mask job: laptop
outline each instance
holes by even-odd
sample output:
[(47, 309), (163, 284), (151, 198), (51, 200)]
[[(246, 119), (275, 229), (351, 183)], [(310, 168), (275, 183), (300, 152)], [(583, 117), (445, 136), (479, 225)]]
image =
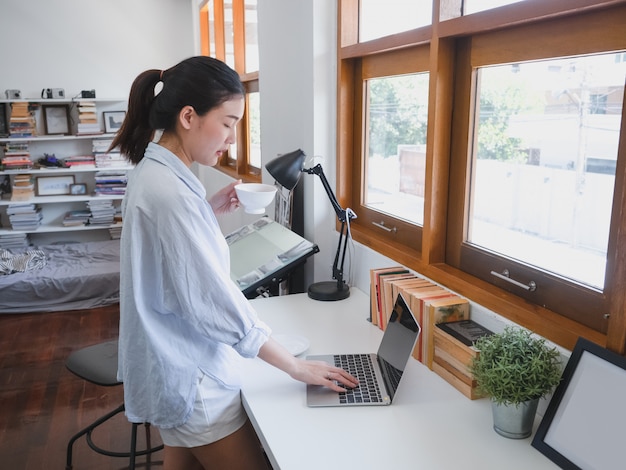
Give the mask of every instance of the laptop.
[(421, 329), (402, 294), (398, 294), (380, 345), (377, 353), (310, 355), (307, 359), (324, 361), (342, 368), (350, 373), (359, 380), (359, 386), (354, 389), (348, 389), (344, 392), (336, 392), (324, 386), (316, 385), (307, 385), (307, 405), (311, 407), (352, 406), (382, 406), (391, 404), (407, 364), (420, 333)]

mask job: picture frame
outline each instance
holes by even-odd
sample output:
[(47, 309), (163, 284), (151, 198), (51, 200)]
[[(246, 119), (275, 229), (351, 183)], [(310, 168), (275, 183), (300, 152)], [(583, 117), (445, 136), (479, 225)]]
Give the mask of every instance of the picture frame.
[(38, 177), (37, 176), (36, 185), (37, 196), (65, 195), (70, 194), (70, 186), (75, 183), (75, 179), (74, 175), (64, 175), (60, 176)]
[(0, 103), (0, 137), (9, 137), (9, 126), (7, 110), (7, 103)]
[(77, 183), (75, 184), (70, 184), (69, 187), (69, 194), (74, 195), (86, 195), (87, 193), (87, 185), (83, 183)]
[(624, 424), (626, 420), (626, 408), (622, 402), (626, 393), (626, 358), (583, 338), (579, 338), (564, 370), (561, 381), (556, 389), (533, 439), (532, 446), (565, 470), (573, 470), (587, 468), (614, 468), (615, 463), (624, 460), (623, 446)]
[(104, 127), (106, 133), (116, 133), (121, 127), (125, 117), (126, 113), (125, 111), (104, 111), (103, 114)]
[(50, 135), (63, 135), (70, 134), (70, 123), (68, 105), (59, 104), (53, 105), (43, 105), (42, 110), (44, 121), (45, 134)]

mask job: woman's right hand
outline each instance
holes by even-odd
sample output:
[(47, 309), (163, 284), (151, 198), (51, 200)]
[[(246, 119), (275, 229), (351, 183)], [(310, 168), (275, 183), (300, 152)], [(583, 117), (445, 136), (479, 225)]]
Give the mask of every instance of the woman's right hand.
[(342, 369), (330, 365), (322, 361), (312, 361), (296, 358), (279, 343), (270, 337), (266, 343), (260, 348), (258, 356), (263, 360), (289, 374), (292, 378), (308, 384), (325, 386), (335, 391), (340, 392), (345, 390), (345, 388), (354, 388), (358, 386), (358, 380)]

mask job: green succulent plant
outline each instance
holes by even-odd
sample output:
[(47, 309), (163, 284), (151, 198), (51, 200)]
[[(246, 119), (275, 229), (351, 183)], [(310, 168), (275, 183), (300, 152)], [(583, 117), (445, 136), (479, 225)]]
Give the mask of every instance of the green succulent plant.
[(480, 338), (475, 342), (475, 346), (481, 353), (473, 359), (469, 369), (477, 383), (478, 391), (490, 397), (498, 404), (517, 405), (526, 401), (542, 397), (548, 393), (560, 382), (562, 371), (560, 355), (557, 349), (549, 347), (544, 339), (533, 336), (531, 332), (521, 328), (508, 326), (503, 332)]

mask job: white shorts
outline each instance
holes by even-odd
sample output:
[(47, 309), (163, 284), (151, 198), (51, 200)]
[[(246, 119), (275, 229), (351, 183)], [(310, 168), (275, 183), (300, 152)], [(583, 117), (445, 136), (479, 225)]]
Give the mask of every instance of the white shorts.
[(168, 446), (189, 448), (201, 446), (215, 442), (237, 431), (247, 421), (247, 415), (243, 407), (239, 390), (233, 390), (224, 388), (211, 378), (203, 374), (199, 380), (196, 397), (191, 414), (187, 422), (179, 427), (159, 430), (163, 443)]

